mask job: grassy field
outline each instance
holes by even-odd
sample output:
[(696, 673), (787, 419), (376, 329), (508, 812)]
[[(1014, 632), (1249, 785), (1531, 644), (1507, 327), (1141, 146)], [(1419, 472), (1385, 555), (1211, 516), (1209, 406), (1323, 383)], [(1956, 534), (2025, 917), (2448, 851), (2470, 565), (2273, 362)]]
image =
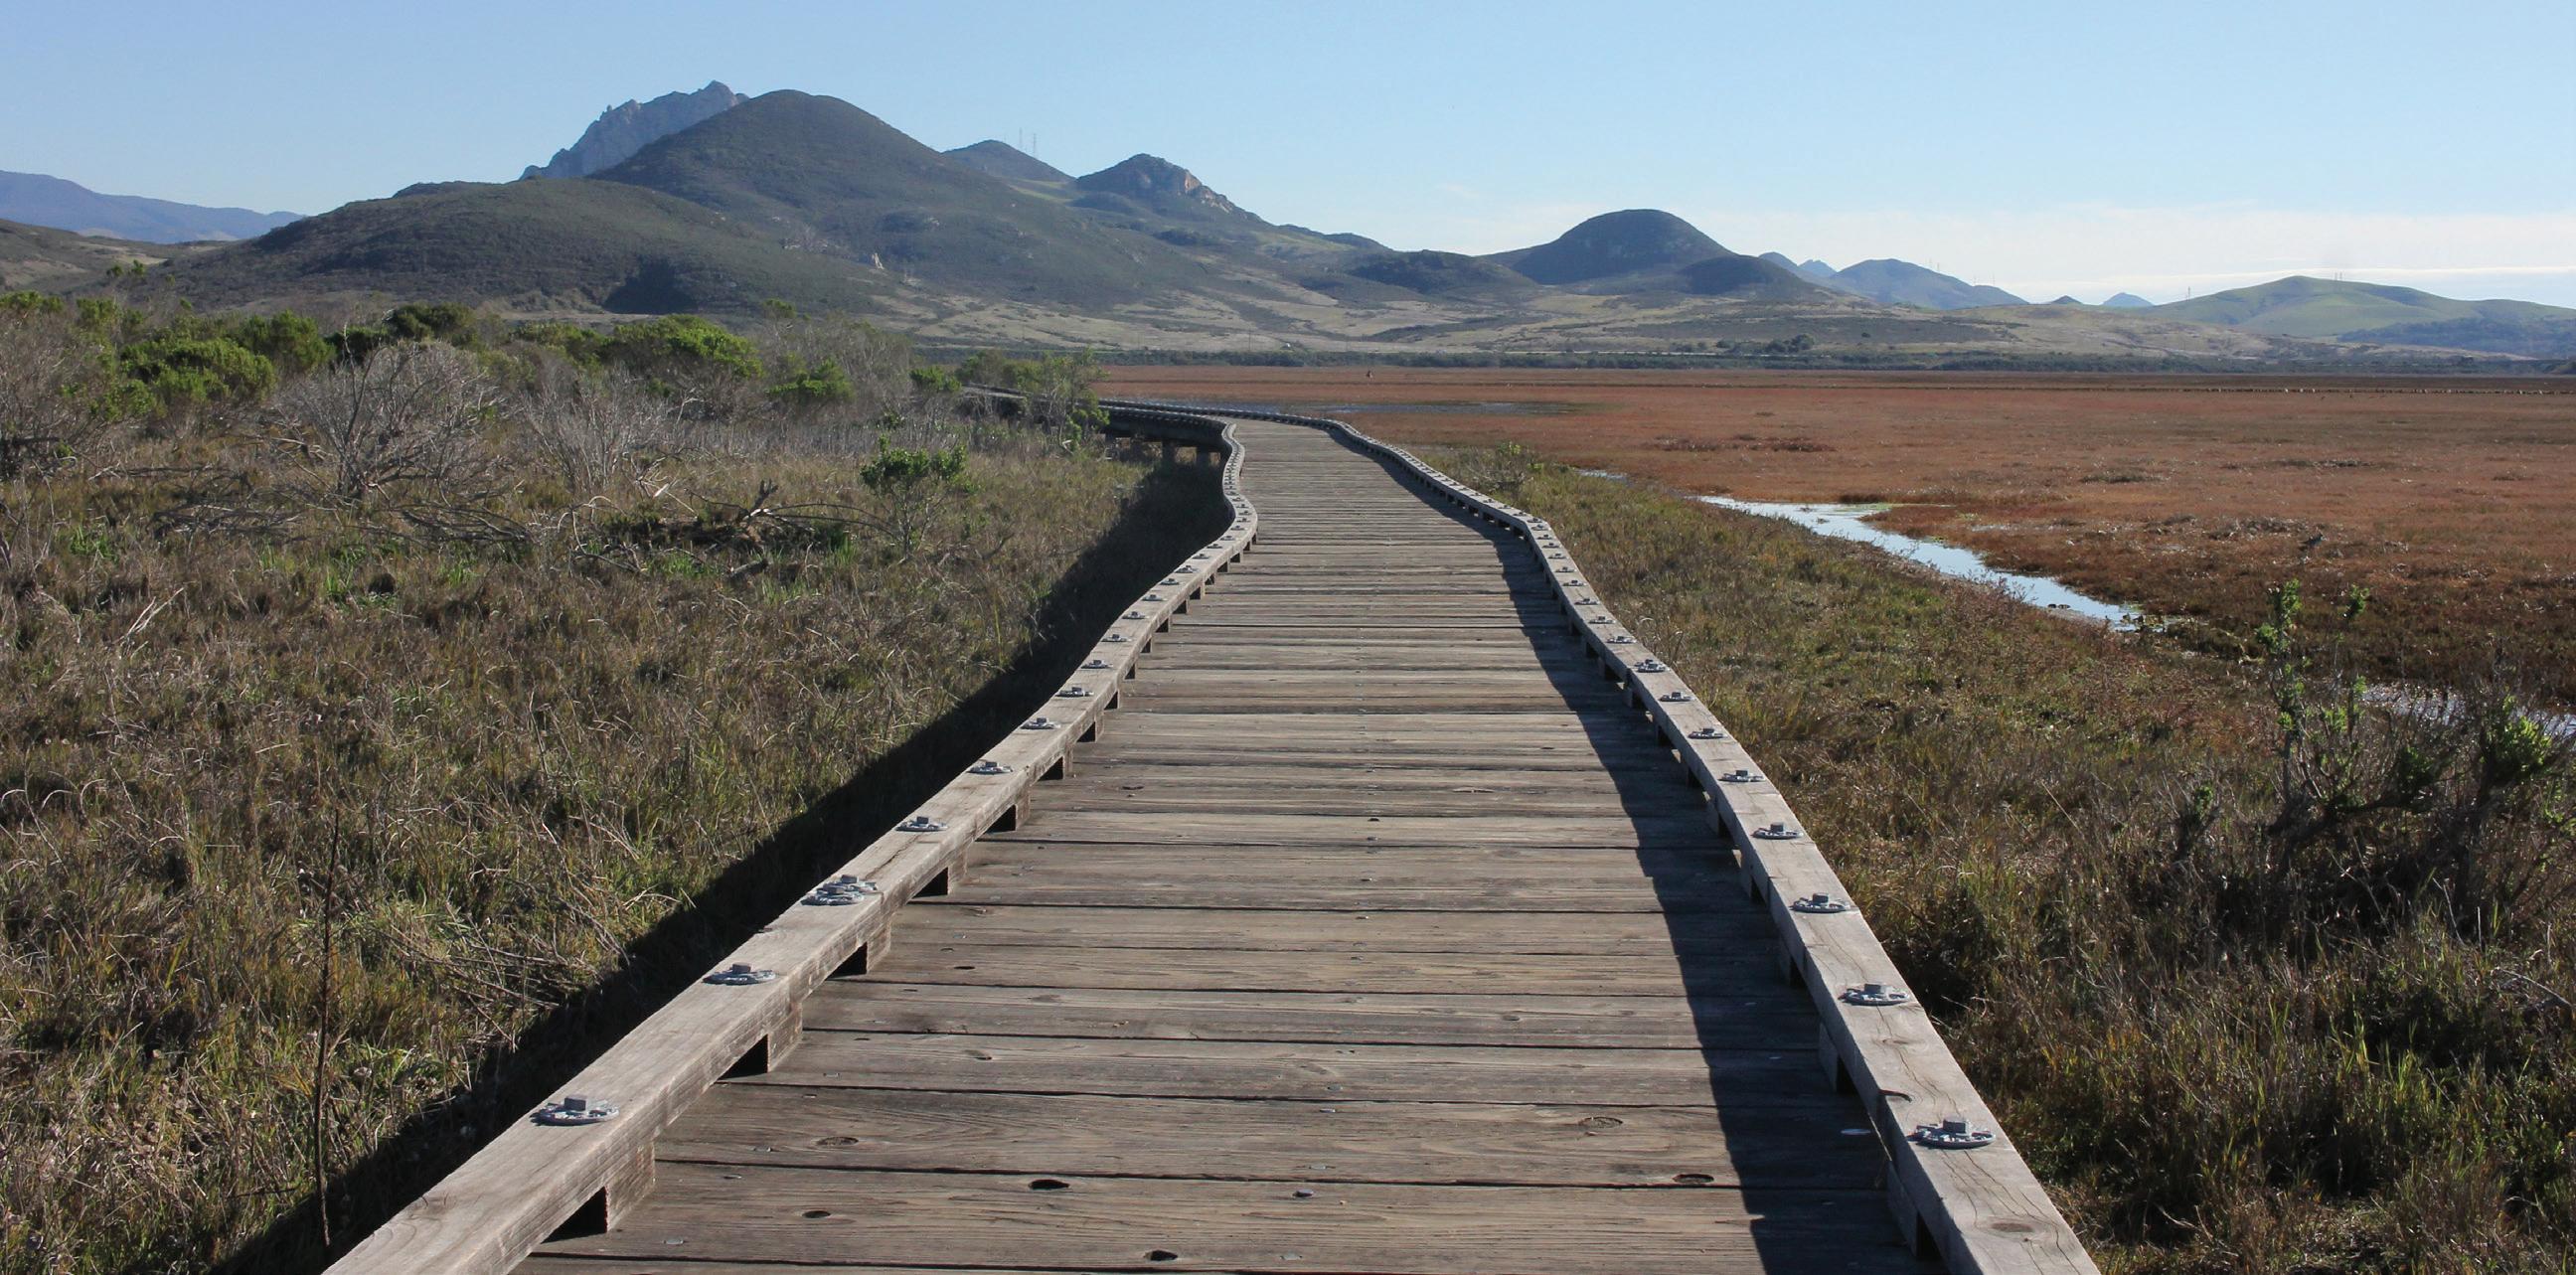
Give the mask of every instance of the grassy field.
[[(73, 1272), (308, 1269), (434, 1179), (493, 1130), (949, 775), (1078, 658), (1049, 639), (1087, 632), (1225, 520), (1205, 475), (1122, 459), (1074, 436), (960, 414), (933, 382), (917, 388), (900, 345), (845, 328), (832, 336), (855, 383), (810, 402), (707, 384), (697, 396), (579, 367), (526, 342), (402, 343), (227, 400), (87, 416), (77, 441), (21, 446), (0, 497), (0, 939), (0, 1270)], [(11, 366), (35, 367), (44, 349), (108, 350), (108, 363), (71, 359), (43, 401), (90, 401), (122, 338), (38, 312), (9, 327)], [(787, 330), (763, 348), (774, 369), (811, 340)]]
[(1412, 444), (1485, 445), (1510, 439), (1564, 463), (1623, 472), (1688, 491), (1759, 500), (1893, 502), (1887, 524), (1978, 548), (2003, 567), (2046, 575), (2168, 618), (2176, 636), (2205, 650), (2240, 654), (2261, 622), (2264, 587), (2296, 573), (2325, 595), (2362, 585), (2377, 599), (2353, 639), (2375, 675), (2450, 683), (2516, 665), (2563, 703), (2576, 703), (2576, 384), (2568, 380), (2163, 378), (1957, 374), (1872, 375), (1349, 368), (1253, 369), (1133, 367), (1114, 369), (1109, 389), (1120, 394), (1339, 408), (1379, 435)]
[(1833, 859), (1969, 1070), (2109, 1271), (2123, 1273), (2416, 1271), (2565, 1272), (2576, 1259), (2576, 934), (2576, 763), (2490, 686), (2460, 720), (2444, 725), (2355, 711), (2337, 674), (2353, 650), (2335, 598), (2314, 593), (2255, 668), (2239, 670), (2066, 622), (1985, 592), (1895, 567), (1871, 550), (1501, 452), (1446, 453), (1436, 463), (1553, 521), (1604, 596), (1755, 750)]

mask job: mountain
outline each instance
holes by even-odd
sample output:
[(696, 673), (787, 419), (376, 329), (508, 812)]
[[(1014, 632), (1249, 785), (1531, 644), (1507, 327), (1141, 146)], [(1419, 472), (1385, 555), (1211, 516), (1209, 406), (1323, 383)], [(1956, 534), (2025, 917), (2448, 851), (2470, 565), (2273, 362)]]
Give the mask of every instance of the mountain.
[(1586, 220), (1547, 244), (1495, 254), (1490, 259), (1538, 283), (1563, 286), (1673, 270), (1727, 252), (1721, 245), (1679, 217), (1659, 210), (1636, 209), (1603, 214)]
[(935, 151), (847, 102), (790, 91), (769, 93), (655, 143), (590, 180), (642, 187), (718, 212), (792, 250), (862, 263), (923, 284), (1000, 299), (1038, 299), (1079, 306), (1107, 305), (1189, 288), (1204, 278), (1198, 262), (1150, 238), (1106, 227), (1054, 200), (1039, 198)]
[(1811, 259), (1804, 262), (1795, 261), (1783, 254), (1775, 251), (1760, 254), (1761, 259), (1792, 271), (1814, 281), (1833, 286), (1836, 274), (1834, 268), (1819, 260)]
[(2576, 353), (2576, 310), (2511, 300), (2462, 301), (2397, 286), (2293, 276), (2272, 282), (2153, 307), (2155, 316), (2239, 328), (2272, 335), (2428, 346), (2545, 357)]
[(136, 196), (99, 194), (68, 180), (39, 174), (0, 171), (0, 219), (103, 237), (163, 244), (251, 238), (298, 219), (300, 213), (262, 212), (242, 208), (201, 206)]
[(673, 92), (643, 103), (632, 100), (606, 109), (571, 147), (558, 151), (546, 165), (527, 167), (522, 177), (576, 178), (592, 175), (620, 163), (654, 141), (707, 120), (748, 100), (720, 82), (713, 81), (694, 93)]
[(2105, 308), (2128, 309), (2150, 308), (2155, 304), (2137, 295), (2123, 291), (2114, 294), (2100, 304)]
[(1005, 143), (995, 140), (987, 140), (944, 152), (946, 156), (1007, 182), (1052, 187), (1070, 186), (1075, 181), (1073, 177)]
[(2044, 304), (2055, 306), (2083, 306), (2087, 304), (2070, 295), (2062, 295)]
[(476, 184), (350, 204), (252, 240), (207, 250), (169, 268), (175, 287), (202, 304), (233, 305), (357, 298), (500, 303), (516, 310), (742, 313), (773, 297), (807, 308), (870, 312), (895, 288), (881, 270), (819, 254), (802, 253), (711, 209), (631, 185), (588, 179)]
[(1604, 294), (1678, 293), (1749, 300), (1796, 301), (1829, 295), (1791, 269), (1763, 259), (1731, 252), (1683, 219), (1661, 210), (1635, 209), (1604, 214), (1586, 220), (1547, 244), (1490, 255), (1485, 260), (1508, 268), (1536, 283)]
[(1111, 167), (1073, 180), (1085, 194), (1076, 204), (1115, 211), (1144, 210), (1169, 218), (1226, 222), (1259, 221), (1184, 168), (1155, 156), (1140, 153)]
[(1894, 259), (1872, 259), (1847, 267), (1833, 275), (1833, 282), (1844, 289), (1883, 303), (1941, 310), (1962, 309), (1994, 305), (2027, 305), (2021, 298), (1997, 288), (1970, 283), (1911, 263)]

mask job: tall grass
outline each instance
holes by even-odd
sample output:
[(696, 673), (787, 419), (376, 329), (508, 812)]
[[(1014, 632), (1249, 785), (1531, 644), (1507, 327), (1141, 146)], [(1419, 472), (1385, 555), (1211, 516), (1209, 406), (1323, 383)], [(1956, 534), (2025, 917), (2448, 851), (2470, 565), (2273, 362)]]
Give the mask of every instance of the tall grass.
[(2392, 718), (2359, 704), (2334, 655), (2341, 616), (2301, 616), (2277, 597), (2268, 662), (2234, 666), (2075, 624), (1780, 524), (1530, 462), (1524, 454), (1447, 457), (1456, 470), (1552, 520), (1605, 596), (1755, 748), (1849, 881), (1910, 982), (2109, 1270), (2124, 1272), (2567, 1271), (2576, 1258), (2576, 830), (2576, 765), (2496, 688), (2473, 689), (2464, 709), (2440, 720)]
[[(737, 938), (756, 910), (706, 893), (778, 828), (907, 746), (1053, 637), (1069, 575), (1117, 527), (1136, 571), (1157, 571), (1193, 543), (1202, 509), (1099, 445), (976, 417), (907, 383), (908, 357), (864, 383), (860, 402), (792, 407), (753, 393), (726, 404), (578, 366), (546, 349), (395, 342), (242, 399), (92, 410), (81, 359), (41, 399), (83, 402), (80, 439), (48, 430), (0, 489), (0, 1269), (35, 1271), (201, 1270), (227, 1260), (306, 1265), (387, 1207), (385, 1199), (316, 1198), (355, 1174), (378, 1193), (468, 1149), (555, 1046), (530, 1036), (617, 973), (639, 938), (712, 905)], [(826, 852), (870, 831), (836, 818), (807, 837)]]

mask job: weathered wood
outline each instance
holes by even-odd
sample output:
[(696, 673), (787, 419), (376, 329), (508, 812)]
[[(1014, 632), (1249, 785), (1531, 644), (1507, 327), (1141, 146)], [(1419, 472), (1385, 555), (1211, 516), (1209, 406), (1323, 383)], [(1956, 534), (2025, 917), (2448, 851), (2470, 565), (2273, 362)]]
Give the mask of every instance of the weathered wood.
[[(798, 980), (803, 1033), (794, 1053), (720, 1083), (661, 1135), (659, 1188), (608, 1234), (545, 1244), (527, 1270), (923, 1269), (1529, 1272), (1920, 1269), (1881, 1220), (1890, 1188), (1959, 1269), (2090, 1269), (2053, 1246), (2063, 1222), (2011, 1208), (2028, 1176), (2011, 1153), (1950, 1165), (1909, 1153), (1877, 1078), (1918, 1080), (1943, 1101), (1955, 1067), (1920, 1013), (1878, 1020), (1882, 1039), (1845, 1041), (1818, 981), (1886, 968), (1865, 927), (1783, 922), (1783, 889), (1831, 877), (1803, 838), (1763, 842), (1738, 865), (1731, 844), (1756, 819), (1793, 821), (1767, 784), (1717, 786), (1711, 765), (1751, 765), (1736, 740), (1680, 742), (1707, 710), (1650, 698), (1679, 683), (1629, 671), (1643, 654), (1604, 611), (1566, 611), (1582, 577), (1540, 523), (1429, 477), (1438, 506), (1394, 482), (1405, 461), (1307, 425), (1238, 423), (1260, 464), (1228, 467), (1228, 487), (1262, 509), (1257, 551), (1241, 538), (1138, 612), (1035, 763), (1064, 780), (958, 812), (959, 834), (902, 842), (871, 863), (910, 895), (937, 879), (949, 892), (900, 911), (904, 942), (857, 974)], [(1860, 1096), (1837, 1092), (1814, 1064), (1819, 1029)], [(1803, 982), (1784, 985), (1769, 967), (1786, 934)]]
[(1326, 1171), (1334, 1181), (1429, 1184), (1658, 1186), (1696, 1175), (1714, 1185), (1869, 1191), (1877, 1186), (1880, 1156), (1868, 1132), (1824, 1142), (1757, 1134), (1764, 1124), (1803, 1124), (1807, 1111), (1790, 1106), (1723, 1116), (1709, 1105), (1635, 1106), (1187, 1099), (728, 1085), (710, 1094), (665, 1136), (661, 1153), (669, 1160), (826, 1169), (1307, 1181)]
[[(934, 1250), (943, 1265), (1174, 1268), (1242, 1272), (1396, 1271), (1438, 1275), (1637, 1275), (1654, 1272), (1702, 1274), (1714, 1263), (1796, 1270), (1912, 1271), (1920, 1268), (1891, 1246), (1845, 1252), (1840, 1242), (1876, 1222), (1882, 1207), (1873, 1192), (1768, 1190), (1755, 1194), (1714, 1185), (1644, 1189), (1389, 1185), (1318, 1178), (1310, 1185), (1149, 1178), (809, 1171), (751, 1166), (667, 1165), (667, 1202), (653, 1220), (620, 1232), (548, 1246), (554, 1254), (651, 1259), (904, 1263)], [(1816, 1256), (1823, 1244), (1836, 1247), (1830, 1261)]]

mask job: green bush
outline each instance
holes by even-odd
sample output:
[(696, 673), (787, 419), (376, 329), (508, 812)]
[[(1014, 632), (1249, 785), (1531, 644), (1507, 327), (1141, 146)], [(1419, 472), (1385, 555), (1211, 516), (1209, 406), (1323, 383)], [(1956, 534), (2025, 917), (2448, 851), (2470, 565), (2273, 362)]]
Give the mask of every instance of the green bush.
[(234, 321), (228, 334), (231, 341), (270, 360), (278, 372), (285, 375), (297, 375), (330, 361), (335, 352), (314, 321), (303, 315), (288, 311), (268, 316), (257, 316)]
[(122, 377), (142, 387), (158, 407), (167, 410), (193, 403), (238, 403), (255, 401), (274, 389), (278, 381), (277, 367), (267, 358), (223, 337), (180, 337), (159, 337), (127, 346), (117, 356)]
[(751, 342), (704, 318), (691, 315), (672, 315), (618, 326), (600, 349), (604, 361), (654, 379), (715, 377), (750, 380), (762, 377), (764, 369)]
[(783, 370), (785, 378), (768, 389), (767, 397), (774, 402), (793, 407), (815, 407), (852, 401), (857, 391), (847, 374), (837, 362), (827, 359), (808, 367), (800, 359), (790, 356)]

